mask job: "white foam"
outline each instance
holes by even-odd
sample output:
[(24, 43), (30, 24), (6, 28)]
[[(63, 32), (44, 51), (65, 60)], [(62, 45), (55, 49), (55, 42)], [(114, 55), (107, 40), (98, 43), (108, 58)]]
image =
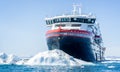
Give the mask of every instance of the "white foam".
[(115, 68), (115, 66), (108, 66), (108, 68)]

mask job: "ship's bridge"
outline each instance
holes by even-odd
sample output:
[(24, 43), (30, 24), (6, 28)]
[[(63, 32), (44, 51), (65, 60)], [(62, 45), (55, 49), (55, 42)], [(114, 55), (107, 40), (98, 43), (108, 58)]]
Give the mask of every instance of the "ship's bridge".
[(46, 22), (47, 26), (51, 26), (53, 28), (51, 29), (56, 29), (60, 27), (60, 25), (62, 29), (87, 29), (87, 26), (90, 26), (94, 24), (96, 19), (94, 16), (86, 15), (64, 15), (62, 16), (57, 16), (49, 18), (44, 19), (46, 20)]

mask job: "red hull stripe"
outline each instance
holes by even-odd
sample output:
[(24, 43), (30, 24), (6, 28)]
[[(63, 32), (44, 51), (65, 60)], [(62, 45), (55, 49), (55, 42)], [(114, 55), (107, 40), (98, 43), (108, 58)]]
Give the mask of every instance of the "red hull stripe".
[(59, 29), (54, 29), (56, 30), (51, 30), (47, 31), (46, 35), (47, 34), (60, 32), (64, 32), (73, 33), (79, 33), (86, 34), (90, 34), (92, 33), (84, 30), (71, 30)]
[(86, 38), (90, 38), (93, 37), (89, 34), (82, 34), (78, 33), (80, 34), (76, 33), (78, 34), (74, 33), (62, 32), (63, 33), (60, 32), (58, 33), (54, 33), (46, 34), (47, 39), (48, 38), (50, 37), (61, 36), (70, 36), (79, 37)]

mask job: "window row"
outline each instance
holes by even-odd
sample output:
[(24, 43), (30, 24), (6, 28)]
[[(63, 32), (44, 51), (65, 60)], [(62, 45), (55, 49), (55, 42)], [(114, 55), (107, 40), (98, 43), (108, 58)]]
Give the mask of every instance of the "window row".
[(93, 19), (89, 18), (88, 19), (86, 18), (55, 18), (57, 19), (50, 20), (46, 20), (46, 24), (49, 24), (47, 25), (51, 24), (63, 22), (74, 22), (87, 23), (91, 23), (91, 24), (95, 23), (95, 19), (91, 18)]
[[(71, 27), (80, 27), (82, 25), (80, 24), (72, 24)], [(60, 27), (65, 27), (67, 25), (63, 24), (58, 24), (54, 26), (58, 27), (62, 26)]]

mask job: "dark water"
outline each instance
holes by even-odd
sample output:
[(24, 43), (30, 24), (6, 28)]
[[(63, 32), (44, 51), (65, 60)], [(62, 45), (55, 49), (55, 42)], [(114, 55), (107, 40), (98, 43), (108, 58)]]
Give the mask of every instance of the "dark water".
[(19, 65), (0, 65), (0, 72), (120, 72), (120, 60), (119, 62), (117, 61), (112, 62), (108, 61), (109, 62), (98, 63), (93, 65), (89, 65), (75, 66), (42, 66), (44, 65), (40, 66), (41, 65), (37, 66), (33, 66)]

